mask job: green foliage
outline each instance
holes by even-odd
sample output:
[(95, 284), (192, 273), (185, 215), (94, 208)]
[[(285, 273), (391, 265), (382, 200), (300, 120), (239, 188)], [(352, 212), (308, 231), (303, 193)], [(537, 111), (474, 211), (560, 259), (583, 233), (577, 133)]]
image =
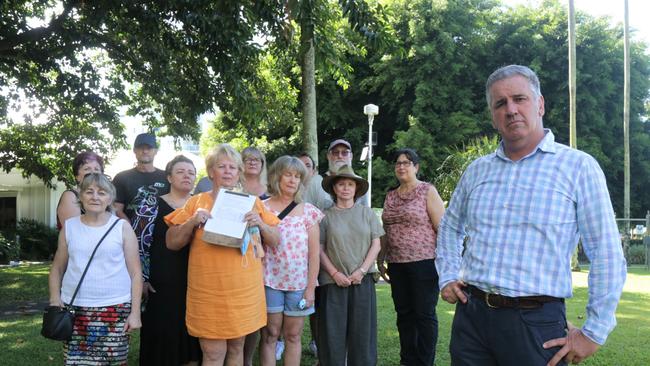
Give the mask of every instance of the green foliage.
[(6, 237), (1, 231), (0, 234), (0, 263), (7, 263), (13, 260), (20, 260), (20, 245), (15, 240), (11, 240)]
[[(0, 111), (17, 110), (27, 101), (29, 109), (25, 116), (14, 118), (0, 112), (0, 166), (7, 171), (15, 167), (21, 168), (25, 175), (34, 174), (49, 184), (53, 178), (68, 179), (70, 162), (79, 151), (90, 149), (103, 153), (124, 145), (122, 127), (118, 119), (118, 108), (128, 106), (128, 114), (140, 116), (151, 128), (162, 128), (162, 132), (175, 136), (198, 136), (197, 116), (215, 106), (227, 107), (229, 99), (249, 100), (253, 98), (242, 83), (255, 79), (258, 55), (263, 47), (253, 39), (260, 34), (279, 34), (284, 17), (284, 2), (273, 0), (246, 2), (228, 0), (215, 2), (206, 0), (188, 1), (171, 0), (159, 1), (88, 1), (21, 0), (0, 3)], [(43, 26), (34, 26), (33, 21), (40, 22)]]
[(629, 265), (638, 264), (646, 264), (646, 250), (645, 246), (641, 245), (631, 245), (628, 251), (626, 259)]
[[(324, 81), (317, 91), (320, 99), (328, 102), (319, 104), (319, 139), (324, 142), (342, 136), (348, 137), (357, 151), (366, 139), (366, 126), (360, 113), (362, 105), (371, 102), (380, 106), (380, 113), (375, 119), (374, 129), (378, 132), (379, 143), (375, 151), (377, 157), (387, 159), (396, 148), (409, 146), (416, 148), (422, 157), (425, 177), (436, 180), (436, 170), (450, 154), (474, 138), (492, 133), (491, 119), (486, 106), (484, 84), (490, 73), (500, 66), (516, 63), (530, 66), (538, 73), (545, 101), (544, 125), (553, 131), (558, 142), (569, 144), (568, 110), (567, 14), (565, 5), (556, 0), (545, 1), (538, 6), (518, 6), (510, 9), (496, 1), (481, 0), (438, 1), (416, 0), (412, 1), (395, 0), (385, 3), (398, 41), (394, 48), (387, 51), (370, 48), (366, 57), (350, 56), (355, 72), (346, 91), (339, 90), (332, 82)], [(611, 26), (606, 18), (596, 18), (577, 12), (577, 117), (578, 148), (587, 152), (598, 160), (605, 174), (615, 210), (621, 215), (623, 196), (623, 147), (622, 132), (623, 58), (622, 31), (620, 26)], [(642, 187), (650, 180), (650, 126), (647, 122), (650, 84), (650, 57), (644, 44), (633, 40), (631, 44), (631, 121), (630, 134), (632, 181), (632, 216), (643, 216), (650, 205), (650, 191)]]
[(16, 235), (20, 237), (20, 258), (24, 260), (47, 260), (51, 259), (56, 251), (57, 246), (58, 234), (57, 230), (37, 221), (32, 219), (23, 218), (18, 221), (16, 229)]
[(491, 137), (482, 137), (471, 140), (461, 148), (457, 148), (455, 152), (448, 156), (436, 170), (437, 174), (434, 183), (440, 195), (444, 202), (449, 202), (456, 186), (462, 175), (471, 162), (480, 157), (495, 152), (498, 146), (498, 136), (495, 135)]

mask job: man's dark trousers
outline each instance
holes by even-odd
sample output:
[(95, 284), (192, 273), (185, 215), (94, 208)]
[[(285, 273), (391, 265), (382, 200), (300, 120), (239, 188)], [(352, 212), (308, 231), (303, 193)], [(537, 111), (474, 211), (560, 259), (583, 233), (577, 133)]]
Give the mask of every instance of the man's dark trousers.
[[(457, 303), (453, 322), (450, 346), (451, 361), (452, 366), (516, 366), (525, 365), (530, 366), (545, 365), (559, 351), (560, 347), (556, 347), (546, 350), (542, 347), (543, 343), (549, 340), (566, 336), (566, 319), (565, 304), (559, 301), (545, 303), (535, 309), (501, 308), (491, 308), (485, 301), (465, 291), (468, 300), (467, 304)], [(563, 361), (558, 365), (567, 365)]]

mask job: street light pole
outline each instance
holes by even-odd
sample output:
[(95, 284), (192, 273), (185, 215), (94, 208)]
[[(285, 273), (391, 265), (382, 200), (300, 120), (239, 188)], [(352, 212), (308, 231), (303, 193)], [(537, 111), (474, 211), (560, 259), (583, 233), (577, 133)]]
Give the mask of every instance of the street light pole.
[(368, 192), (368, 206), (372, 207), (371, 199), (372, 185), (372, 131), (372, 127), (374, 119), (374, 116), (378, 114), (379, 109), (377, 105), (372, 104), (368, 104), (364, 106), (364, 114), (368, 116), (369, 131), (368, 138), (368, 152), (367, 156), (368, 162), (368, 185), (369, 183)]

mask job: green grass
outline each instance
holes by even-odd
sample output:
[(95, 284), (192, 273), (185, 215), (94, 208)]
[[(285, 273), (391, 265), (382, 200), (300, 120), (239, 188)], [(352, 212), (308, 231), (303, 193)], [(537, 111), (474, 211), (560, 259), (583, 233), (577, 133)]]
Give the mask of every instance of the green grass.
[(23, 265), (15, 267), (8, 267), (0, 268), (0, 308), (19, 302), (39, 300), (48, 300), (48, 284), (47, 284), (50, 264), (39, 264)]
[[(618, 325), (608, 339), (607, 344), (592, 357), (580, 364), (585, 365), (650, 365), (650, 292), (650, 272), (642, 268), (629, 268), (627, 283), (617, 313)], [(41, 320), (39, 316), (17, 316), (0, 320), (0, 350), (3, 350), (2, 364), (7, 366), (16, 365), (62, 365), (62, 348), (60, 343), (42, 338), (39, 333)], [(47, 265), (30, 265), (20, 267), (0, 269), (0, 305), (5, 305), (25, 300), (47, 299)], [(399, 343), (389, 285), (377, 285), (378, 303), (378, 343), (379, 365), (397, 365), (399, 361)], [(450, 365), (448, 350), (450, 331), (454, 310), (453, 306), (441, 301), (437, 308), (439, 320), (439, 336), (436, 361), (436, 365)], [(587, 272), (574, 273), (574, 297), (567, 302), (567, 319), (577, 325), (584, 323), (585, 306), (587, 298)], [(307, 325), (303, 337), (305, 347), (303, 351), (303, 365), (312, 366), (316, 360), (307, 354), (306, 346), (310, 336)], [(137, 365), (138, 334), (135, 333), (131, 341), (130, 365)]]

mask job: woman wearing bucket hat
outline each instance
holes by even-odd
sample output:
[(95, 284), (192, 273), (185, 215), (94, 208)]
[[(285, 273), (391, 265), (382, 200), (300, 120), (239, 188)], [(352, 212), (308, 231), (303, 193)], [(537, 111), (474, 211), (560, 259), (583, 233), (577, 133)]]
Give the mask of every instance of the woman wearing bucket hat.
[(321, 292), (318, 327), (318, 355), (321, 366), (341, 366), (346, 365), (351, 366), (377, 365), (376, 297), (373, 276), (369, 273), (375, 271), (373, 264), (380, 249), (380, 237), (385, 233), (375, 213), (369, 208), (361, 204), (355, 204), (355, 200), (366, 193), (368, 189), (368, 182), (354, 173), (350, 166), (344, 165), (338, 169), (337, 174), (325, 177), (322, 183), (323, 189), (331, 195), (335, 204), (325, 212), (325, 217), (321, 223), (321, 269), (319, 277)]

